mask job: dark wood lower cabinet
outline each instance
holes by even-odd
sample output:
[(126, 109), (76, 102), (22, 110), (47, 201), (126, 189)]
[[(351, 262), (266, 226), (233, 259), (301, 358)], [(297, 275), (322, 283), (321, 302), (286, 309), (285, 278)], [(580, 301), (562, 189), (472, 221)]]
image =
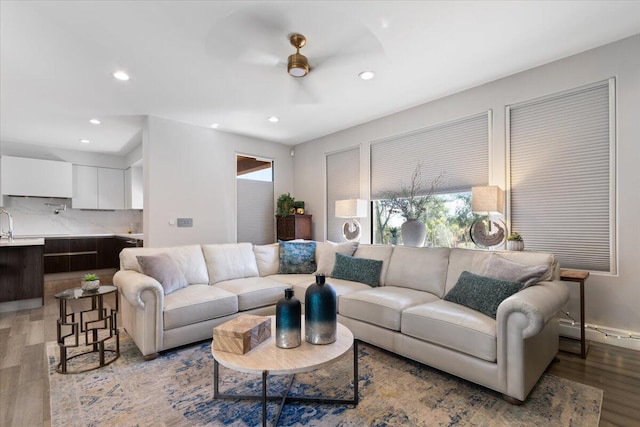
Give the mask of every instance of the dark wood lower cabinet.
[(16, 246), (0, 247), (0, 302), (14, 301), (28, 299), (39, 298), (43, 298), (44, 294), (43, 257), (43, 246), (39, 245), (37, 246)]
[(289, 215), (291, 216), (277, 218), (277, 239), (285, 241), (288, 240), (300, 239), (311, 240), (312, 236), (312, 215)]
[(67, 272), (82, 271), (99, 269), (118, 268), (120, 264), (119, 257), (120, 252), (123, 248), (141, 246), (143, 241), (132, 238), (116, 237), (93, 237), (79, 238), (58, 237), (45, 239), (44, 274)]

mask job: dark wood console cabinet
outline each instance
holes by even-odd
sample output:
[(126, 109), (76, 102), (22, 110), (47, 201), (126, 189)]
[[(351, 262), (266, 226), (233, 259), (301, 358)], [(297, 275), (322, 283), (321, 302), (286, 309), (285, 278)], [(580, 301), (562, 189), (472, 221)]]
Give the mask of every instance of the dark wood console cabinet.
[(0, 247), (0, 302), (14, 301), (37, 298), (42, 298), (42, 304), (44, 304), (43, 253), (43, 245), (36, 245), (34, 246), (14, 246)]
[(52, 238), (45, 238), (44, 253), (44, 274), (93, 270), (98, 269), (119, 268), (119, 255), (121, 250), (126, 247), (142, 246), (142, 241), (137, 239), (120, 237), (56, 237)]
[(277, 239), (285, 241), (289, 240), (300, 239), (311, 240), (312, 236), (312, 215), (289, 215), (291, 216), (277, 218)]

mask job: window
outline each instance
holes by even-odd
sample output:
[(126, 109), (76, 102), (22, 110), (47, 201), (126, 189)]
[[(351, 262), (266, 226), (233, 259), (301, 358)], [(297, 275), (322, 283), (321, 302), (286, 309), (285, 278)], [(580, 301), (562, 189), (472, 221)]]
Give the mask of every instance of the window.
[(614, 118), (614, 79), (594, 85), (507, 107), (507, 123), (509, 127), (509, 217), (511, 230), (522, 234), (528, 249), (554, 253), (563, 267), (615, 273), (614, 239), (615, 233), (615, 186)]
[(345, 241), (342, 232), (342, 226), (346, 219), (335, 217), (335, 200), (356, 199), (360, 198), (360, 148), (356, 147), (335, 153), (327, 154), (326, 159), (327, 201), (327, 240), (338, 242)]
[(274, 198), (273, 175), (273, 165), (271, 160), (241, 155), (237, 155), (237, 242), (250, 242), (256, 244), (262, 244), (273, 243), (275, 239), (274, 226)]
[(397, 191), (410, 183), (412, 173), (419, 167), (424, 191), (429, 191), (433, 182), (442, 176), (441, 184), (434, 189), (434, 197), (429, 201), (427, 211), (420, 219), (426, 224), (427, 230), (426, 246), (474, 247), (468, 236), (468, 230), (475, 217), (471, 212), (471, 187), (488, 184), (490, 110), (476, 115), (372, 142), (371, 147), (371, 178), (373, 243), (402, 243), (399, 229), (404, 220), (399, 214), (389, 210), (389, 201), (386, 195), (389, 191)]

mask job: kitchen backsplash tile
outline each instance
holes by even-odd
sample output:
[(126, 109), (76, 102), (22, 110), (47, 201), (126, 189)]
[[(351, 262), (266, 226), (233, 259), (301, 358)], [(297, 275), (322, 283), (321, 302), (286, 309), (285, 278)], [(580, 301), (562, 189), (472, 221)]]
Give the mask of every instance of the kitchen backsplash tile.
[[(12, 214), (14, 225), (14, 234), (18, 236), (33, 235), (82, 234), (96, 234), (127, 233), (142, 233), (142, 211), (136, 210), (126, 210), (104, 211), (71, 209), (71, 199), (44, 198), (10, 197), (5, 196), (3, 200), (5, 209)], [(66, 210), (52, 206), (47, 206), (46, 203), (67, 206)], [(3, 229), (7, 228), (6, 217), (1, 219)], [(59, 213), (55, 213), (57, 209)]]

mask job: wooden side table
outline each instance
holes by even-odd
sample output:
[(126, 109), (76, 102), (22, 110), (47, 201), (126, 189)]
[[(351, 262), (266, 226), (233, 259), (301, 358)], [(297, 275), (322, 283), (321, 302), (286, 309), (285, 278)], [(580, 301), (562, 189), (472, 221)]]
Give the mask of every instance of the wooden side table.
[(585, 327), (585, 307), (584, 288), (586, 279), (588, 278), (590, 273), (587, 271), (565, 269), (561, 269), (561, 280), (566, 281), (575, 282), (580, 284), (580, 352), (574, 354), (579, 354), (583, 360), (586, 356), (588, 349), (588, 341), (586, 340)]

